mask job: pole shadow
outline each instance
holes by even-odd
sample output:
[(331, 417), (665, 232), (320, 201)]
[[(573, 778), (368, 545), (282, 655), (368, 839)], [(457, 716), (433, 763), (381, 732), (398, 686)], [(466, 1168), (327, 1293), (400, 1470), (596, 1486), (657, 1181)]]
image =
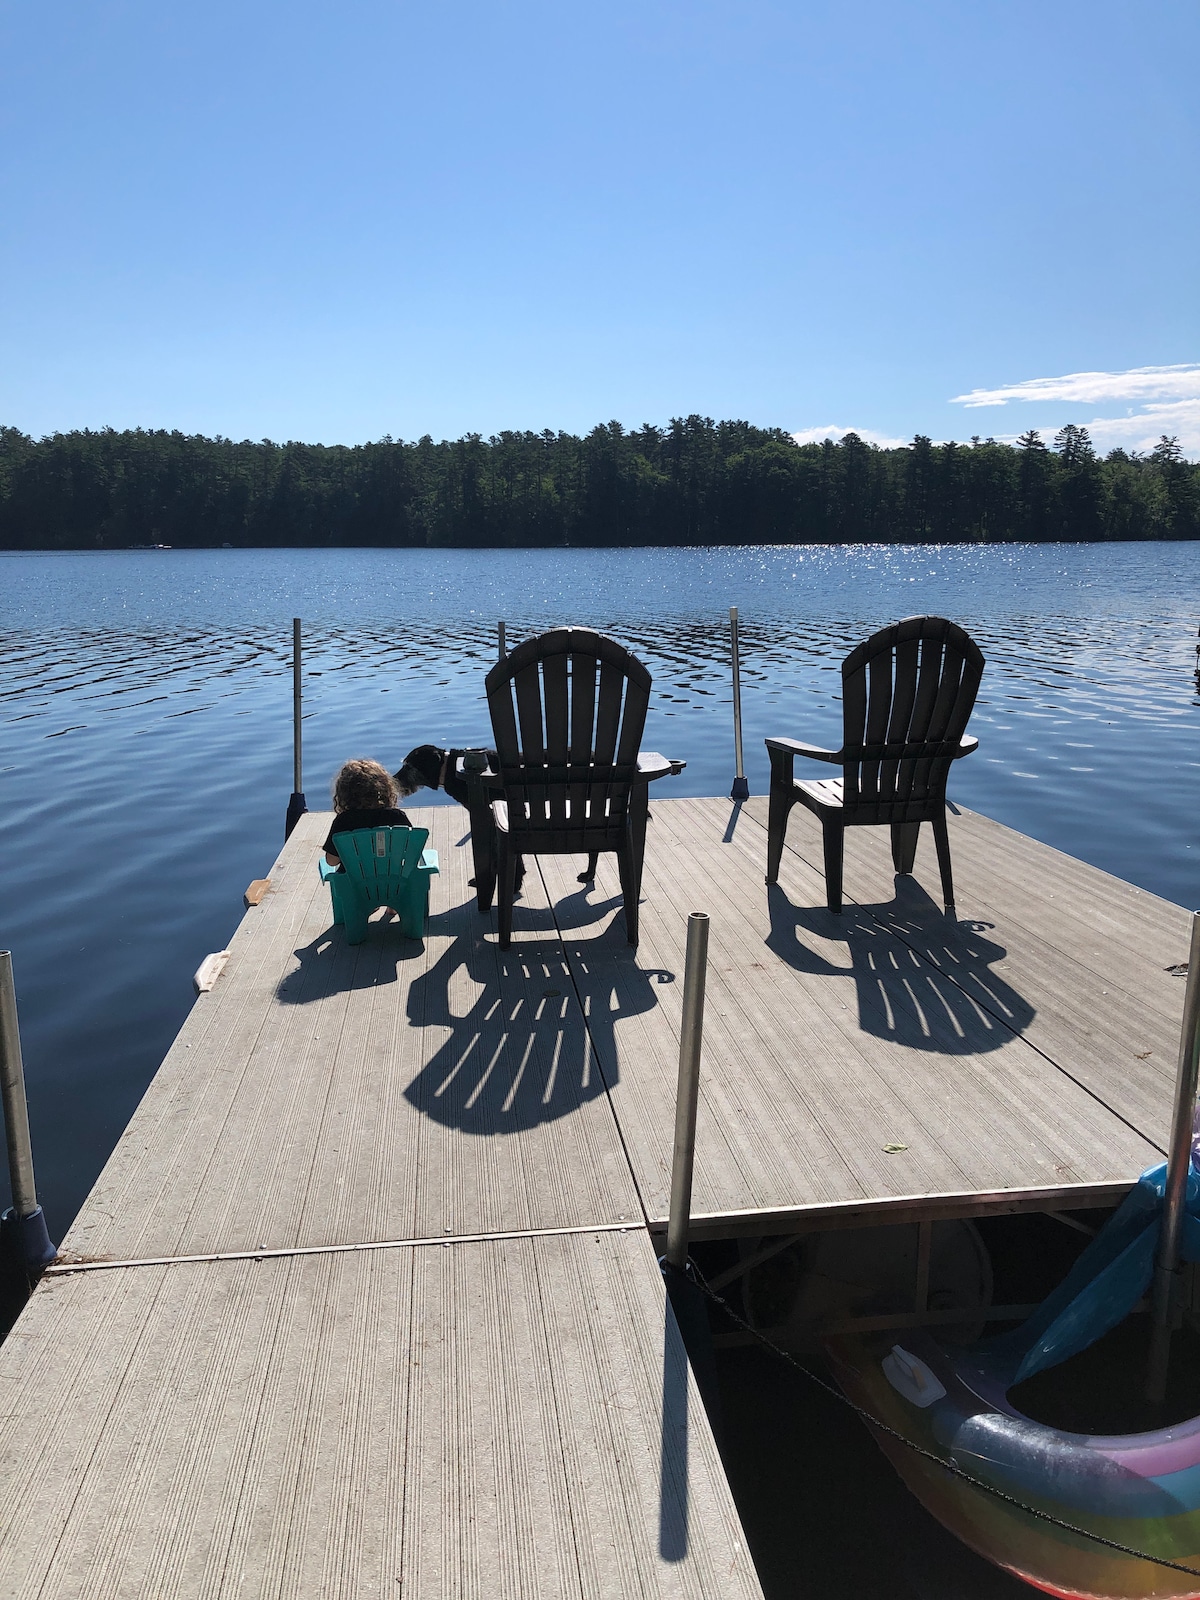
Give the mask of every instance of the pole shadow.
[(659, 1552), (663, 1559), (672, 1563), (682, 1561), (687, 1555), (689, 1534), (688, 1473), (689, 1424), (688, 1357), (669, 1296), (664, 1293), (660, 1475)]

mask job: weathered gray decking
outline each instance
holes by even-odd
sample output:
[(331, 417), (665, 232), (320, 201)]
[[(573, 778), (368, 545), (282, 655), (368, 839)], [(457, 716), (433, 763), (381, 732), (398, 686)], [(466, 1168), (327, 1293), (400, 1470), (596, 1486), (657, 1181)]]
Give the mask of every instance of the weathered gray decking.
[(875, 1218), (1104, 1202), (1158, 1156), (1166, 1131), (1183, 984), (1164, 969), (1186, 958), (1187, 914), (977, 816), (951, 821), (960, 923), (941, 917), (924, 855), (897, 892), (884, 829), (848, 834), (845, 915), (825, 913), (817, 828), (794, 814), (778, 889), (764, 889), (764, 804), (656, 800), (648, 850), (639, 953), (624, 945), (615, 875), (605, 862), (591, 892), (574, 882), (579, 862), (546, 859), (528, 876), (508, 954), (473, 907), (463, 813), (424, 811), (443, 864), (423, 947), (377, 924), (359, 949), (344, 946), (313, 864), (325, 819), (305, 818), (271, 873), (271, 891), (245, 916), (216, 989), (200, 998), (63, 1247), (68, 1258), (143, 1263), (48, 1275), (1, 1352), (0, 1596), (754, 1596), (759, 1590), (662, 1288), (647, 1230), (666, 1216), (686, 912), (708, 909), (713, 923), (694, 1205), (701, 1234), (762, 1233)]
[(825, 910), (819, 826), (794, 811), (778, 888), (763, 886), (766, 803), (657, 802), (644, 893), (642, 941), (636, 961), (615, 936), (597, 941), (592, 908), (617, 893), (603, 862), (595, 896), (572, 895), (572, 864), (549, 859), (543, 866), (644, 1207), (653, 1222), (666, 1217), (672, 1116), (686, 912), (708, 909), (713, 920), (693, 1213), (696, 1235), (767, 1231), (766, 1224), (840, 1223), (905, 1204), (911, 1216), (1007, 1210), (1029, 1205), (1106, 1203), (1163, 1149), (1169, 1119), (1183, 985), (1164, 968), (1187, 958), (1188, 913), (981, 817), (965, 813), (950, 822), (959, 898), (957, 923), (943, 916), (932, 842), (925, 839), (913, 880), (894, 879), (886, 828), (847, 830), (846, 911), (834, 917)]

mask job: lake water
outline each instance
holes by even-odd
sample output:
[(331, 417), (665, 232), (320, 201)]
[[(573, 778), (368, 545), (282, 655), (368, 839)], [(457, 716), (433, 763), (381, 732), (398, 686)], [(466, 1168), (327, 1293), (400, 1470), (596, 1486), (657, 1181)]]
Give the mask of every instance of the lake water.
[(988, 660), (972, 727), (982, 747), (953, 774), (953, 798), (1184, 905), (1200, 905), (1200, 705), (1194, 673), (1200, 590), (1200, 545), (592, 551), (186, 551), (0, 555), (3, 673), (0, 679), (0, 800), (10, 843), (0, 942), (14, 951), (39, 1185), (54, 1237), (61, 1238), (192, 1003), (191, 975), (204, 954), (224, 946), (242, 914), (241, 891), (274, 860), (291, 783), (291, 617), (305, 618), (305, 781), (310, 807), (325, 806), (331, 774), (347, 755), (372, 755), (394, 767), (414, 743), (489, 743), (481, 677), (495, 655), (496, 619), (506, 618), (510, 639), (574, 621), (613, 633), (646, 661), (656, 681), (645, 744), (690, 763), (670, 794), (727, 794), (733, 774), (726, 608), (741, 607), (746, 760), (752, 792), (766, 792), (766, 734), (839, 742), (839, 661), (876, 626), (919, 611), (950, 615), (975, 635)]

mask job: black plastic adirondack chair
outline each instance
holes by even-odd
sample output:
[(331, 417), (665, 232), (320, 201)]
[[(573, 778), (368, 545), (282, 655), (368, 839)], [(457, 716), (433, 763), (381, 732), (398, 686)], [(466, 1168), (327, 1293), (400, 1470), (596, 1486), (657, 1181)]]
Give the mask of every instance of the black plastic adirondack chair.
[(614, 640), (587, 630), (567, 627), (521, 643), (487, 673), (485, 685), (500, 771), (482, 774), (477, 781), (495, 793), (490, 806), (495, 827), (499, 942), (503, 949), (510, 945), (516, 859), (525, 854), (589, 854), (591, 872), (599, 852), (617, 853), (628, 942), (638, 944), (638, 909), (648, 811), (648, 783), (684, 767), (656, 753), (639, 751), (652, 681), (646, 668)]
[[(932, 822), (947, 912), (955, 909), (944, 791), (952, 761), (977, 749), (978, 739), (964, 734), (985, 665), (981, 651), (960, 626), (939, 617), (911, 617), (881, 630), (856, 648), (843, 663), (843, 745), (835, 752), (790, 739), (766, 739), (771, 762), (766, 883), (776, 883), (791, 806), (802, 803), (818, 816), (822, 822), (828, 910), (841, 911), (844, 828), (859, 825), (890, 825), (894, 868), (900, 875), (912, 872), (921, 822)], [(840, 766), (842, 777), (812, 781), (795, 779), (792, 766), (797, 755)]]

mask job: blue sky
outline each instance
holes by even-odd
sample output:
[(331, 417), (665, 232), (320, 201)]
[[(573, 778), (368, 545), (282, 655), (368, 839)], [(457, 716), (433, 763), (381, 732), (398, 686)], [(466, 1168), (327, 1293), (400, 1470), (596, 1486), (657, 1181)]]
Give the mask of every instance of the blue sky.
[(34, 433), (105, 424), (331, 442), (655, 421), (693, 412), (822, 433), (854, 426), (873, 438), (1011, 436), (1027, 428), (1090, 423), (1104, 448), (1176, 433), (1200, 457), (1200, 8), (1191, 0), (825, 4), (640, 0), (475, 3), (96, 0), (0, 7), (0, 420)]

